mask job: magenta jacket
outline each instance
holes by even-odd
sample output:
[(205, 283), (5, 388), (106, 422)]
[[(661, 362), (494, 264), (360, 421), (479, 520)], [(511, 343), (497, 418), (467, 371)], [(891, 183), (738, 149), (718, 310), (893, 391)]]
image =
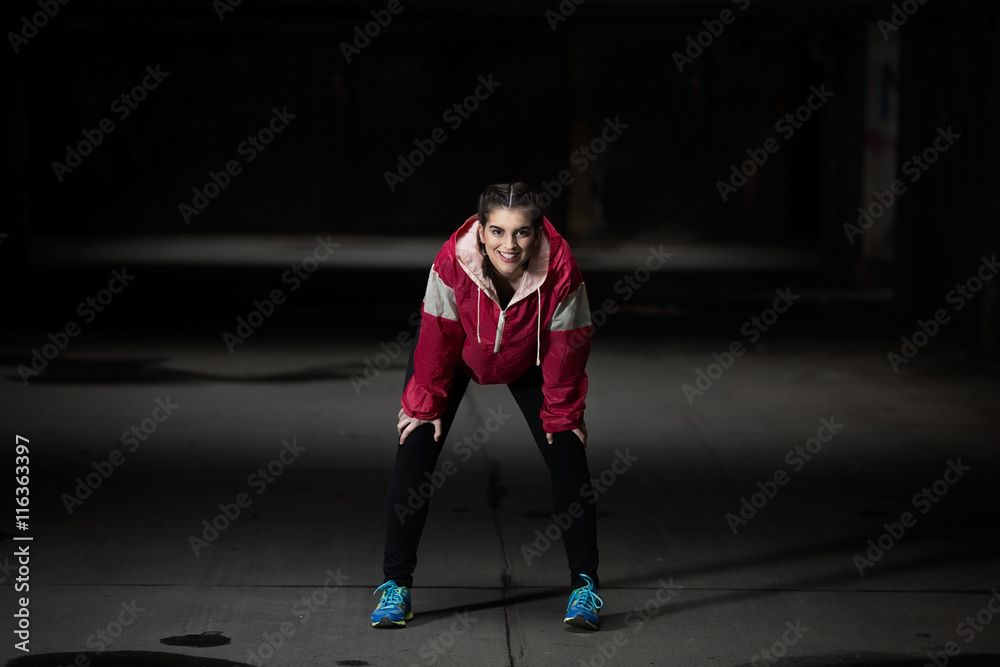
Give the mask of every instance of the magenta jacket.
[(420, 332), (414, 358), (414, 371), (402, 394), (402, 405), (407, 415), (429, 421), (443, 416), (456, 364), (479, 384), (505, 384), (514, 381), (533, 365), (541, 365), (544, 401), (540, 414), (545, 432), (554, 433), (578, 428), (583, 421), (588, 383), (585, 367), (589, 354), (593, 329), (585, 284), (567, 243), (546, 218), (543, 222), (540, 239), (519, 287), (505, 310), (501, 309), (497, 295), (481, 269), (482, 258), (477, 245), (478, 216), (471, 216), (443, 245), (432, 265), (422, 305)]

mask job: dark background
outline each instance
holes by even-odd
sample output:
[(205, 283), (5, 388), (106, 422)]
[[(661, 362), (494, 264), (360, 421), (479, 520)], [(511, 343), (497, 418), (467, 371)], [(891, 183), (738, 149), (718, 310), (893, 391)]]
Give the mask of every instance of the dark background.
[[(273, 665), (398, 664), (440, 638), (454, 611), (470, 608), (484, 620), (436, 664), (606, 664), (600, 651), (668, 578), (683, 587), (680, 598), (608, 664), (746, 665), (798, 619), (815, 628), (781, 665), (928, 665), (997, 591), (1000, 279), (990, 280), (959, 313), (945, 297), (999, 250), (1000, 3), (993, 0), (905, 0), (916, 12), (885, 40), (874, 27), (897, 11), (891, 1), (752, 0), (743, 14), (734, 2), (584, 1), (553, 31), (546, 16), (561, 0), (494, 2), (413, 0), (348, 63), (340, 48), (389, 1), (244, 0), (221, 20), (211, 0), (70, 0), (15, 53), (9, 39), (45, 3), (0, 0), (3, 158), (6, 164), (0, 229), (0, 426), (31, 441), (32, 653), (12, 667), (65, 665), (134, 598), (148, 610), (98, 664), (202, 664), (236, 664), (293, 615), (290, 606), (341, 566), (352, 579), (280, 652)], [(549, 476), (505, 387), (474, 387), (466, 395), (444, 458), (499, 408), (514, 416), (437, 494), (421, 552), (413, 628), (374, 639), (367, 620), (381, 576), (385, 491), (396, 450), (399, 401), (413, 326), (435, 251), (467, 217), (487, 184), (523, 180), (545, 190), (566, 169), (576, 178), (547, 211), (580, 263), (593, 309), (612, 299), (619, 308), (597, 331), (589, 364), (587, 459), (595, 477), (628, 449), (642, 459), (599, 501), (603, 630), (590, 640), (559, 632), (567, 592), (560, 546), (530, 566), (521, 549), (552, 516)], [(947, 127), (962, 137), (855, 244), (843, 227)], [(203, 553), (193, 552), (190, 540), (294, 439), (309, 450)], [(724, 203), (715, 184), (775, 133), (775, 122), (807, 101), (813, 86), (835, 95)], [(973, 470), (866, 573), (855, 564), (918, 499), (957, 460)], [(846, 427), (737, 533), (726, 517), (757, 497), (826, 420)], [(244, 170), (188, 225), (177, 209), (232, 159)], [(383, 174), (441, 126), (449, 138), (393, 192)], [(109, 115), (117, 128), (60, 183), (51, 166)], [(681, 74), (672, 57), (726, 8), (739, 15)], [(319, 237), (341, 245), (294, 294), (279, 277), (313, 250)], [(234, 351), (223, 337), (278, 287), (288, 298)], [(886, 361), (939, 308), (952, 318), (902, 369)], [(249, 165), (236, 146), (268, 124), (276, 107), (297, 116)], [(76, 309), (123, 268), (136, 278), (90, 323)], [(111, 104), (157, 66), (170, 75), (123, 121)], [(989, 629), (949, 665), (998, 664), (1000, 620)], [(482, 76), (502, 83), (457, 130), (441, 114), (474, 92)], [(582, 173), (570, 155), (600, 135), (609, 117), (629, 126)], [(800, 297), (759, 340), (740, 327), (770, 309), (778, 289)], [(614, 289), (660, 247), (674, 255), (627, 298)], [(29, 528), (0, 528), (0, 584), (12, 585), (13, 533)], [(96, 474), (100, 485), (70, 514), (68, 496)], [(226, 645), (189, 650), (166, 641), (209, 635)], [(69, 321), (82, 331), (61, 350), (56, 342)], [(148, 439), (132, 450), (121, 438), (141, 426)], [(182, 407), (161, 424), (156, 407), (165, 400)], [(116, 454), (125, 459), (110, 477), (96, 472)]]
[[(3, 223), (2, 263), (21, 313), (51, 308), (51, 318), (16, 318), (16, 328), (42, 332), (60, 324), (80, 297), (66, 283), (106, 275), (109, 266), (44, 261), (50, 249), (123, 238), (182, 239), (196, 247), (201, 235), (302, 235), (444, 238), (474, 210), (478, 194), (488, 183), (524, 180), (540, 188), (568, 168), (573, 151), (599, 134), (607, 118), (618, 118), (629, 127), (584, 173), (576, 172), (576, 191), (556, 197), (547, 215), (574, 244), (666, 243), (710, 248), (736, 244), (745, 254), (776, 246), (818, 258), (808, 270), (736, 275), (722, 263), (656, 275), (636, 303), (669, 320), (690, 321), (677, 313), (710, 316), (744, 286), (775, 287), (792, 278), (813, 297), (795, 316), (826, 328), (859, 311), (848, 331), (888, 323), (892, 332), (943, 306), (946, 292), (969, 277), (998, 244), (997, 133), (1000, 8), (984, 1), (927, 2), (888, 38), (899, 43), (899, 71), (888, 75), (876, 95), (898, 94), (898, 162), (930, 145), (940, 127), (953, 127), (963, 138), (896, 203), (891, 259), (865, 256), (861, 243), (850, 245), (842, 228), (865, 204), (863, 174), (870, 24), (890, 17), (894, 6), (884, 2), (789, 2), (754, 0), (745, 13), (731, 2), (584, 2), (553, 30), (544, 12), (559, 10), (557, 2), (411, 2), (348, 64), (340, 48), (387, 3), (246, 0), (221, 18), (209, 0), (130, 2), (73, 0), (5, 61), (12, 76), (5, 88), (6, 161), (12, 169)], [(145, 281), (96, 326), (197, 328), (216, 313), (220, 296), (240, 305), (274, 282), (274, 269), (247, 266), (147, 267)], [(390, 318), (419, 301), (425, 270), (393, 269), (392, 264), (347, 272), (328, 266), (317, 286), (274, 321), (321, 326), (338, 316), (321, 308), (333, 297), (353, 299), (344, 282), (358, 280), (408, 287), (375, 291)], [(237, 144), (266, 124), (276, 106), (298, 117), (188, 226), (177, 208), (237, 154)], [(799, 105), (821, 84), (835, 94), (764, 166), (725, 203), (715, 184), (774, 132), (775, 121)], [(111, 101), (141, 81), (145, 67), (158, 65), (170, 75), (88, 157), (59, 183), (50, 165), (110, 113)], [(969, 351), (997, 352), (997, 289), (991, 283), (944, 336)], [(383, 174), (438, 126), (449, 136), (406, 182), (390, 191)], [(680, 74), (671, 55), (728, 7), (738, 17)], [(479, 75), (503, 83), (456, 131), (442, 121), (442, 112), (474, 91)], [(5, 3), (7, 29), (39, 9), (36, 3)]]

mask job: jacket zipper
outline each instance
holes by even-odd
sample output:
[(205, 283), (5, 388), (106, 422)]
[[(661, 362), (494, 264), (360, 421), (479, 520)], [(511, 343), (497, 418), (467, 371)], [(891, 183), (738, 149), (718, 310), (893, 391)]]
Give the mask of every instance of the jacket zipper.
[(500, 316), (499, 316), (494, 350), (494, 354), (498, 353), (500, 348), (500, 343), (505, 321), (505, 309), (500, 311)]

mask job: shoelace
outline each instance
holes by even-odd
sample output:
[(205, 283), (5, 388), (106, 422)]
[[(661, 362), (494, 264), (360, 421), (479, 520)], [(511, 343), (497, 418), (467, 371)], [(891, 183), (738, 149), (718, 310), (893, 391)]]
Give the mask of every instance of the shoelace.
[(403, 607), (402, 588), (396, 585), (394, 581), (391, 580), (384, 583), (374, 590), (373, 595), (382, 590), (382, 596), (379, 603), (379, 607), (394, 606)]
[(600, 609), (603, 605), (603, 600), (593, 588), (594, 584), (593, 580), (588, 576), (582, 574), (581, 577), (587, 581), (587, 585), (576, 590), (571, 601), (571, 606), (574, 604), (580, 604), (584, 605), (589, 609)]

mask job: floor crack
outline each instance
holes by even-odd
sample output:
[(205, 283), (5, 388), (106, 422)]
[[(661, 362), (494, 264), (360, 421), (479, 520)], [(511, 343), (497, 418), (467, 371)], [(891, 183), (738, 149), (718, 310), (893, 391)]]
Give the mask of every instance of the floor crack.
[(494, 459), (487, 457), (489, 472), (489, 501), (497, 533), (504, 565), (502, 576), (502, 592), (504, 600), (504, 615), (506, 640), (509, 664), (514, 667), (515, 663), (511, 633), (511, 609), (507, 602), (511, 596), (511, 568), (505, 541), (500, 522), (500, 503), (505, 493), (500, 483), (500, 470), (499, 463)]
[(507, 603), (511, 596), (511, 588), (512, 570), (506, 541), (502, 530), (500, 515), (502, 499), (507, 495), (502, 485), (499, 461), (489, 456), (487, 448), (483, 447), (489, 475), (488, 494), (488, 502), (491, 510), (503, 561), (503, 569), (501, 580), (504, 603), (504, 615), (506, 640), (509, 664), (514, 667), (515, 661), (512, 638), (511, 608)]
[[(485, 462), (488, 474), (487, 497), (488, 505), (492, 513), (493, 520), (496, 530), (503, 563), (503, 571), (501, 575), (501, 584), (504, 603), (504, 613), (505, 635), (509, 665), (514, 667), (515, 659), (512, 638), (511, 607), (506, 603), (512, 596), (511, 585), (512, 571), (507, 544), (501, 526), (500, 514), (502, 501), (507, 494), (501, 482), (501, 475), (500, 462), (491, 456), (488, 441), (481, 445), (480, 449)], [(477, 401), (467, 394), (467, 398), (472, 398), (469, 402), (474, 411), (479, 412)]]

